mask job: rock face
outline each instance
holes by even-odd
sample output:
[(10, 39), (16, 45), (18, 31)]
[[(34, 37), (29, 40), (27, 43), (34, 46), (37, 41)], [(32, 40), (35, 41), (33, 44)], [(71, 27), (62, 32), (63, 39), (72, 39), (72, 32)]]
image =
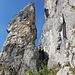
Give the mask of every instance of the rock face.
[[(69, 69), (70, 68), (73, 68), (74, 70), (75, 64), (75, 0), (43, 0), (44, 4), (45, 19), (45, 23), (42, 30), (43, 31), (39, 42), (39, 49), (42, 50), (43, 50), (48, 54), (49, 58), (48, 63), (48, 67), (49, 69), (53, 67), (54, 65), (58, 65), (61, 64), (62, 70), (61, 72), (59, 69), (59, 73), (56, 74), (58, 75), (71, 75), (73, 75), (69, 73)], [(67, 63), (71, 65), (67, 67), (70, 67), (68, 68), (65, 67), (65, 66)], [(66, 73), (65, 71), (64, 69), (66, 69)], [(63, 70), (63, 74), (62, 73), (62, 72)]]
[(3, 46), (1, 56), (0, 54), (1, 60), (1, 64), (0, 69), (1, 67), (0, 72), (1, 70), (0, 74), (1, 73), (0, 75), (25, 75), (25, 72), (29, 69), (27, 68), (32, 68), (35, 73), (37, 72), (37, 65), (36, 67), (37, 63), (36, 65), (37, 57), (36, 58), (37, 54), (37, 48), (35, 46), (36, 32), (37, 34), (35, 24), (35, 9), (34, 4), (35, 3), (31, 2), (27, 4), (19, 13), (14, 16), (8, 25), (7, 31), (8, 33), (6, 40)]
[[(56, 71), (52, 71), (57, 73), (56, 74), (57, 75), (75, 75), (75, 0), (43, 0), (44, 4), (45, 22), (44, 26), (43, 27), (42, 34), (40, 39), (38, 49), (39, 47), (39, 57), (42, 57), (38, 59), (40, 60), (41, 59), (46, 60), (46, 64), (51, 71), (53, 67), (56, 67)], [(39, 66), (37, 62), (38, 58), (38, 52), (37, 47), (35, 47), (36, 32), (35, 21), (35, 12), (34, 3), (31, 2), (25, 6), (19, 13), (14, 16), (8, 25), (7, 31), (8, 33), (8, 35), (2, 49), (2, 52), (0, 52), (0, 75), (25, 75), (26, 71), (30, 68), (32, 68), (32, 70), (34, 73), (36, 75), (37, 71), (37, 67)], [(56, 73), (53, 73), (53, 75), (55, 74)]]

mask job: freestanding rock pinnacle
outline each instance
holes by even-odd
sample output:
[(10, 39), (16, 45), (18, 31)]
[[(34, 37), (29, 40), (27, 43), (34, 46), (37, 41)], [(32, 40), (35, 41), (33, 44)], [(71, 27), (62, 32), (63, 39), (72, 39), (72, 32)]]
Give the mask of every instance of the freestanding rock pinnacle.
[(7, 66), (5, 67), (9, 66), (7, 70), (5, 69), (6, 68), (2, 69), (2, 72), (6, 73), (3, 75), (25, 75), (25, 72), (30, 68), (32, 68), (33, 72), (35, 72), (36, 74), (37, 69), (36, 64), (37, 48), (35, 46), (35, 42), (37, 31), (36, 33), (35, 20), (35, 9), (34, 4), (35, 3), (31, 2), (29, 3), (17, 14), (13, 17), (8, 25), (7, 31), (8, 33), (7, 37), (2, 49), (1, 64), (5, 66), (3, 67)]

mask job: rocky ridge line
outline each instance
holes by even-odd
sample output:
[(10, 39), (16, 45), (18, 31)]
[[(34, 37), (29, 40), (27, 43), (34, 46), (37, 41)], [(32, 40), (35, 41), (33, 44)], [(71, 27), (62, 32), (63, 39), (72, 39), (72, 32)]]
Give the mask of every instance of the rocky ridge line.
[(25, 75), (26, 71), (30, 68), (32, 68), (33, 71), (36, 75), (37, 69), (37, 55), (38, 57), (37, 46), (36, 48), (35, 43), (37, 32), (35, 24), (35, 9), (34, 4), (35, 3), (31, 2), (29, 3), (17, 14), (13, 17), (8, 25), (8, 26), (7, 30), (8, 34), (3, 46), (2, 50), (1, 54), (2, 53), (0, 57), (1, 57), (0, 60), (0, 75)]

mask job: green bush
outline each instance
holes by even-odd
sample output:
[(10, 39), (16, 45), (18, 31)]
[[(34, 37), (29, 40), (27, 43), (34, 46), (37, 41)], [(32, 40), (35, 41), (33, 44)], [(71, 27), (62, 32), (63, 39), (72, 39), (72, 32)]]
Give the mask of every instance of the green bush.
[[(53, 66), (50, 70), (47, 69), (47, 65), (46, 65), (45, 61), (40, 61), (40, 66), (38, 71), (36, 75), (56, 75), (56, 74), (60, 68), (59, 69), (58, 65)], [(28, 70), (25, 75), (34, 75), (34, 74), (31, 68), (29, 69)]]
[(73, 6), (72, 7), (75, 11), (75, 6)]
[(39, 68), (38, 74), (36, 75), (48, 75), (48, 71), (47, 67), (45, 63), (45, 61), (44, 61), (42, 62), (41, 63), (41, 64)]
[(75, 68), (71, 68), (71, 66), (69, 70), (72, 71), (73, 74), (75, 75)]
[(31, 68), (29, 68), (26, 73), (25, 75), (34, 75), (34, 74)]

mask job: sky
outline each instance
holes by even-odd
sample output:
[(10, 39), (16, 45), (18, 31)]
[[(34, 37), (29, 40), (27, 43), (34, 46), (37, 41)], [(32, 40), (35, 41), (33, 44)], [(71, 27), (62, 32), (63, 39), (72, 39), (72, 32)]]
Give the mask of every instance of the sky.
[(38, 42), (40, 38), (42, 31), (42, 27), (44, 23), (44, 5), (42, 1), (43, 0), (0, 0), (0, 50), (1, 50), (4, 42), (6, 38), (7, 34), (6, 27), (7, 29), (8, 24), (14, 15), (18, 13), (26, 4), (30, 2), (34, 2), (35, 3), (35, 7), (36, 13), (35, 11), (36, 15), (36, 20), (35, 24), (36, 22), (37, 32), (37, 38), (35, 42), (36, 45), (38, 45)]

